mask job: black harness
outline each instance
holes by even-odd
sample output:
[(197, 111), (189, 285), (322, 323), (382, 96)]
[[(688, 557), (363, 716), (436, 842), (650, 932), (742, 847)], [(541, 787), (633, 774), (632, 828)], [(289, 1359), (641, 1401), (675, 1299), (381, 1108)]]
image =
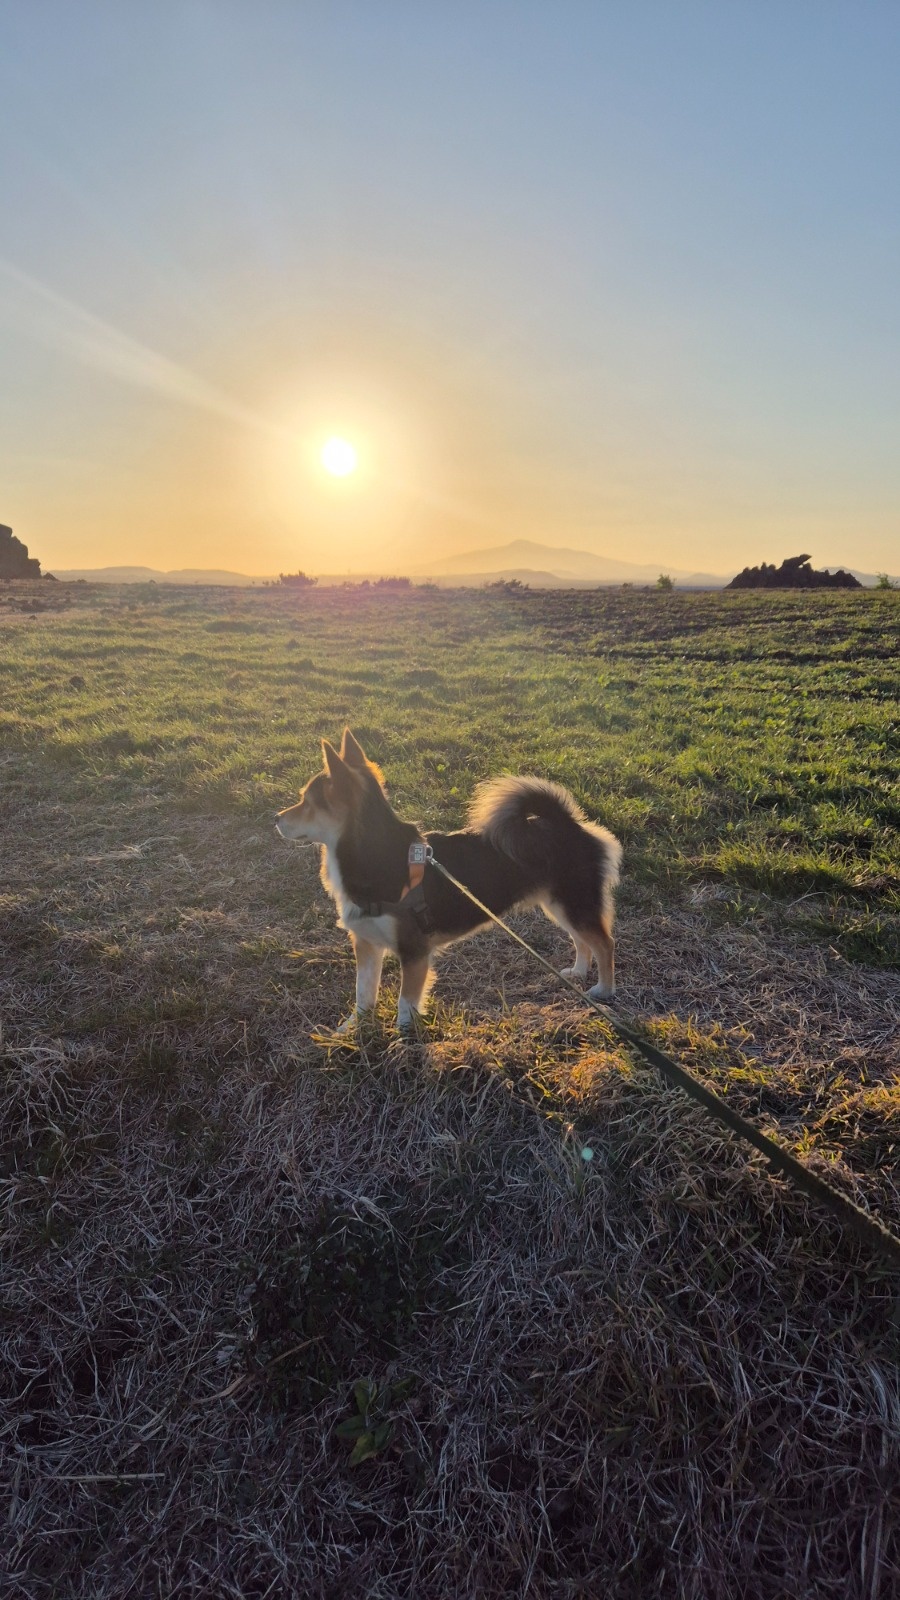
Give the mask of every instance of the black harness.
[(434, 931), (434, 927), (430, 912), (425, 900), (424, 881), (414, 886), (397, 902), (374, 900), (363, 902), (359, 907), (357, 915), (364, 918), (375, 918), (385, 915), (411, 915), (423, 933), (430, 933)]
[(431, 934), (434, 930), (434, 923), (425, 899), (424, 878), (426, 866), (431, 857), (431, 847), (422, 842), (416, 842), (409, 847), (409, 873), (407, 885), (398, 901), (371, 900), (360, 903), (357, 916), (361, 918), (375, 918), (385, 915), (401, 916), (408, 914), (412, 917), (423, 934)]

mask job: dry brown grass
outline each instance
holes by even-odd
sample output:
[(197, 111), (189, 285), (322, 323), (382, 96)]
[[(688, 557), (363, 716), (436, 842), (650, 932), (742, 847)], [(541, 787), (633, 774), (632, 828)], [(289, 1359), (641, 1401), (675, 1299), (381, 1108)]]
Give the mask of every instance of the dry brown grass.
[[(434, 1597), (889, 1597), (898, 1584), (895, 1508), (900, 1431), (895, 1284), (855, 1243), (616, 1047), (609, 1034), (495, 935), (459, 947), (443, 960), (435, 1019), (418, 1044), (399, 1046), (383, 1017), (357, 1049), (327, 1048), (309, 1037), (339, 1020), (353, 987), (346, 944), (315, 885), (315, 862), (244, 821), (175, 814), (149, 793), (134, 806), (71, 811), (34, 769), (31, 807), (18, 815), (4, 882), (2, 1454), (5, 1485), (2, 1594), (20, 1597)], [(736, 1105), (768, 1122), (896, 1227), (898, 983), (788, 936), (782, 922), (718, 925), (713, 890), (665, 908), (626, 886), (621, 916), (622, 999)], [(383, 1386), (374, 1419), (392, 1426), (381, 1454), (355, 1467), (335, 1426), (354, 1413), (353, 1383), (368, 1377)], [(544, 951), (563, 951), (548, 923), (523, 919)]]

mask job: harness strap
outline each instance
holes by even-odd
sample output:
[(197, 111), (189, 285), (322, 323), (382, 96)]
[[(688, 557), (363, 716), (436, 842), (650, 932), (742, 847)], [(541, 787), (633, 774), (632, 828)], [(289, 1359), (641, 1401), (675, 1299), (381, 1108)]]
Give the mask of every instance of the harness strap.
[(408, 857), (409, 866), (407, 883), (402, 890), (400, 899), (396, 902), (373, 900), (360, 904), (359, 915), (366, 918), (409, 913), (414, 917), (423, 932), (431, 932), (433, 926), (425, 898), (424, 883), (425, 869), (432, 856), (431, 847), (423, 842), (418, 841), (410, 845)]

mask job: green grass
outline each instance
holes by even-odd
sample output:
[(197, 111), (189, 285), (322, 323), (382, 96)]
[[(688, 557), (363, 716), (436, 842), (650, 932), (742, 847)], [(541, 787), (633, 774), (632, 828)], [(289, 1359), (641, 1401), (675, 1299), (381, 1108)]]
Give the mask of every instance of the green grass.
[(622, 837), (630, 879), (670, 891), (700, 879), (717, 878), (790, 902), (814, 892), (828, 897), (829, 934), (878, 964), (896, 960), (896, 917), (900, 909), (900, 677), (897, 666), (898, 594), (683, 594), (606, 591), (587, 594), (316, 591), (307, 594), (143, 592), (101, 594), (97, 608), (8, 629), (0, 644), (0, 738), (57, 766), (78, 791), (101, 784), (110, 800), (149, 791), (183, 806), (257, 815), (284, 804), (317, 765), (317, 742), (349, 722), (386, 770), (397, 809), (432, 826), (459, 825), (475, 782), (501, 770), (535, 771), (567, 784), (588, 811)]

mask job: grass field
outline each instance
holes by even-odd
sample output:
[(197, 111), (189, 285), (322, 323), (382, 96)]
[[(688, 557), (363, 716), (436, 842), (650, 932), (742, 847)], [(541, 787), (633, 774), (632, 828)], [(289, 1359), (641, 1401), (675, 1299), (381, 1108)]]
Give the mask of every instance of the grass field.
[[(888, 1597), (900, 1581), (892, 1500), (900, 1467), (897, 1282), (856, 1243), (622, 1052), (606, 1027), (497, 935), (481, 935), (442, 957), (433, 1015), (420, 1041), (400, 1045), (392, 1031), (393, 975), (374, 1026), (350, 1047), (327, 1039), (352, 1000), (353, 968), (309, 852), (276, 839), (271, 816), (318, 766), (318, 740), (350, 724), (385, 769), (397, 810), (432, 827), (459, 824), (479, 778), (515, 769), (560, 779), (626, 846), (619, 914), (619, 998), (647, 1032), (844, 1190), (898, 1229), (900, 971), (900, 593), (742, 594), (108, 589), (44, 584), (0, 589), (3, 1288), (0, 1438), (8, 1509), (4, 1595), (419, 1597)], [(567, 941), (536, 913), (515, 924), (563, 966)]]

